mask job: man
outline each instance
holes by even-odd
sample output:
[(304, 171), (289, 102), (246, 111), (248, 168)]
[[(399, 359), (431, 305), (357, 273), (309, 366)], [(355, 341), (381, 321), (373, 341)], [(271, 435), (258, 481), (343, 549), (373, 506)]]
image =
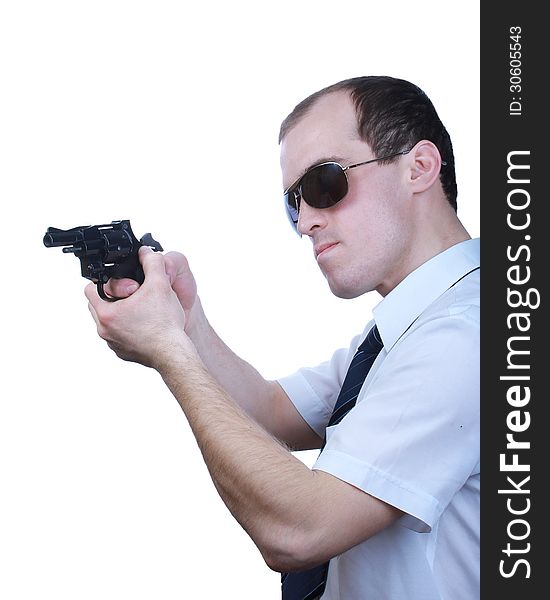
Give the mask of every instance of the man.
[[(276, 382), (264, 380), (254, 368), (234, 355), (211, 328), (202, 309), (193, 276), (184, 257), (176, 253), (161, 254), (142, 247), (140, 254), (146, 280), (134, 294), (126, 281), (112, 282), (111, 294), (130, 297), (115, 303), (101, 301), (92, 283), (85, 290), (100, 335), (120, 357), (157, 369), (178, 401), (193, 430), (216, 487), (232, 514), (252, 537), (270, 568), (282, 572), (284, 599), (472, 599), (479, 595), (479, 242), (470, 238), (456, 215), (456, 189), (451, 141), (426, 94), (407, 81), (386, 77), (362, 77), (341, 82), (318, 92), (298, 105), (281, 126), (281, 160), (287, 213), (296, 232), (310, 237), (317, 262), (335, 296), (350, 299), (375, 289), (383, 298), (374, 311), (374, 319), (346, 350), (337, 351), (330, 361)], [(287, 449), (323, 448), (311, 471)], [(371, 368), (343, 393), (361, 362)], [(353, 361), (357, 348), (363, 357)]]

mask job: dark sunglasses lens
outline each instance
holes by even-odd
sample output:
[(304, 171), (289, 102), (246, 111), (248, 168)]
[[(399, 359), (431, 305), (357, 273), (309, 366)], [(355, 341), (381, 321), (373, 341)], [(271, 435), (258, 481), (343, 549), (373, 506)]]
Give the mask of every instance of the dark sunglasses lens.
[(304, 200), (312, 207), (321, 209), (333, 206), (343, 198), (347, 194), (348, 188), (347, 179), (345, 173), (339, 165), (335, 163), (329, 163), (315, 167), (305, 174), (301, 182), (301, 193)]

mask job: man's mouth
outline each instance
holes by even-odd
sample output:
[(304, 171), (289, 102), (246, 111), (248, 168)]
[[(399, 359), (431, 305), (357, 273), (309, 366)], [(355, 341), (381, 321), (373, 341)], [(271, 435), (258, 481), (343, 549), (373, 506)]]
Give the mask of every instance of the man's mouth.
[(325, 253), (338, 244), (338, 242), (329, 242), (331, 243), (326, 243), (320, 244), (317, 246), (315, 246), (314, 250), (315, 258), (318, 259), (321, 255)]

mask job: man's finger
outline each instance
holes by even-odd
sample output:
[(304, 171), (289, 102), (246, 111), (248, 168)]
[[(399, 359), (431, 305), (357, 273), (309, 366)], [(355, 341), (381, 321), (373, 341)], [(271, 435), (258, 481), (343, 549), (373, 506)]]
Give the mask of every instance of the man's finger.
[(126, 298), (134, 293), (139, 288), (139, 284), (135, 281), (129, 278), (119, 279), (111, 278), (104, 286), (105, 291), (109, 296), (117, 298)]
[(89, 283), (85, 288), (84, 292), (87, 299), (88, 299), (90, 311), (96, 322), (98, 322), (97, 317), (97, 312), (96, 307), (98, 303), (103, 302), (99, 296), (97, 292), (96, 285), (95, 283)]
[(96, 324), (96, 326), (99, 326), (99, 319), (95, 309), (89, 301), (88, 303), (88, 308)]
[(167, 279), (166, 269), (165, 268), (164, 257), (162, 253), (153, 251), (150, 247), (146, 246), (139, 247), (139, 254), (138, 254), (144, 273), (146, 279), (158, 278)]
[(173, 284), (177, 277), (189, 272), (189, 266), (186, 258), (182, 253), (172, 251), (164, 254), (166, 272), (169, 275), (170, 281)]

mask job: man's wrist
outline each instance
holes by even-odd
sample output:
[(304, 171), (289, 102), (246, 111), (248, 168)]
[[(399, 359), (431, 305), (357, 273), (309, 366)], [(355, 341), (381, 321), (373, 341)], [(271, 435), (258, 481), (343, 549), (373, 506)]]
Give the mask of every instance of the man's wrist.
[(169, 377), (174, 373), (184, 373), (188, 370), (196, 370), (198, 366), (202, 366), (202, 362), (190, 338), (182, 331), (176, 336), (174, 336), (160, 347), (155, 354), (155, 360), (153, 366), (163, 378)]

